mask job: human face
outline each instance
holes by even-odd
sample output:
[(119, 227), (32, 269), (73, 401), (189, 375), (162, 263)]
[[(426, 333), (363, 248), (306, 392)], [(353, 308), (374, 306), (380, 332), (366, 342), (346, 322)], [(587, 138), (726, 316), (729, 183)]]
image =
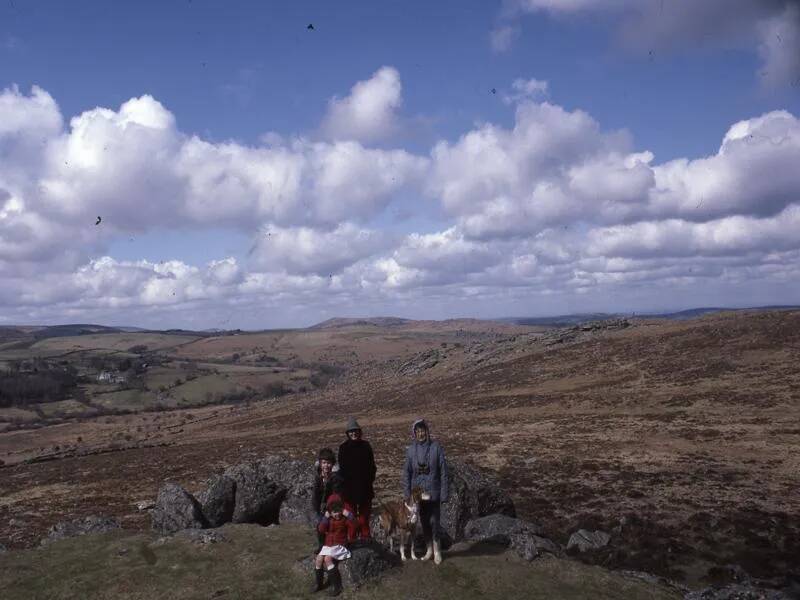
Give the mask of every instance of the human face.
[(331, 513), (332, 518), (337, 520), (341, 518), (342, 516), (342, 511), (335, 511)]
[(355, 430), (351, 430), (347, 432), (348, 438), (352, 440), (360, 440), (362, 436), (362, 432), (359, 428)]
[(428, 436), (428, 432), (426, 428), (422, 427), (416, 427), (414, 431), (417, 442), (423, 443), (427, 440)]
[(320, 463), (320, 468), (323, 473), (330, 473), (332, 469), (333, 463), (327, 460), (321, 460)]

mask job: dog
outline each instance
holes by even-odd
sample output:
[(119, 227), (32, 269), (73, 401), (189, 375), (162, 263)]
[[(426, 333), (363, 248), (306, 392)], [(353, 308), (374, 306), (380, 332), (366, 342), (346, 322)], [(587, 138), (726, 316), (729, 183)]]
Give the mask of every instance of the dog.
[(382, 503), (383, 510), (380, 516), (381, 527), (389, 539), (390, 551), (393, 552), (393, 533), (399, 533), (400, 554), (402, 561), (406, 561), (405, 548), (407, 541), (411, 540), (410, 552), (412, 560), (417, 560), (414, 547), (414, 536), (420, 516), (420, 502), (429, 495), (424, 493), (420, 487), (413, 487), (410, 498)]

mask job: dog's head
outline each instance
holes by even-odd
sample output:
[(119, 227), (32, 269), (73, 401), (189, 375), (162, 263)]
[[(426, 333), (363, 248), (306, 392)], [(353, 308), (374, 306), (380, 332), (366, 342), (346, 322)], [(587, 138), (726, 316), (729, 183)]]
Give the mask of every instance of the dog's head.
[(417, 486), (412, 489), (410, 497), (404, 502), (408, 523), (411, 525), (415, 525), (419, 518), (419, 506), (424, 494), (420, 487)]

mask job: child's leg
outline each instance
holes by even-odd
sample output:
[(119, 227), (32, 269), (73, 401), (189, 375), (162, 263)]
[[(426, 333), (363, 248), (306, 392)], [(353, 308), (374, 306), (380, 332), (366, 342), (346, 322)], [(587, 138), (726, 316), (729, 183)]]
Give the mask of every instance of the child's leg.
[(315, 559), (315, 567), (316, 569), (320, 569), (323, 567), (323, 563), (326, 557), (322, 555), (318, 555)]
[(333, 558), (330, 556), (325, 556), (324, 559), (325, 570), (330, 570), (334, 568), (335, 564)]

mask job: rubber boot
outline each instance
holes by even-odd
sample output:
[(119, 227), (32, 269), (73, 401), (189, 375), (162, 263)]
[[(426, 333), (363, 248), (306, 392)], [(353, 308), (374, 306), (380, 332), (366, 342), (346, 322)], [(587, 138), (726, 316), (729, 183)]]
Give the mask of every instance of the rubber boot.
[(440, 542), (437, 538), (433, 540), (433, 545), (434, 563), (437, 565), (441, 564), (442, 558), (440, 546)]
[(315, 582), (314, 586), (311, 590), (312, 594), (313, 593), (317, 592), (323, 589), (324, 569), (320, 568), (315, 568)]
[(331, 586), (328, 592), (328, 596), (338, 596), (342, 591), (342, 584), (341, 575), (337, 566), (336, 566), (328, 571), (328, 581)]
[(433, 557), (434, 552), (432, 543), (430, 540), (426, 540), (426, 551), (425, 555), (419, 560), (428, 560)]

